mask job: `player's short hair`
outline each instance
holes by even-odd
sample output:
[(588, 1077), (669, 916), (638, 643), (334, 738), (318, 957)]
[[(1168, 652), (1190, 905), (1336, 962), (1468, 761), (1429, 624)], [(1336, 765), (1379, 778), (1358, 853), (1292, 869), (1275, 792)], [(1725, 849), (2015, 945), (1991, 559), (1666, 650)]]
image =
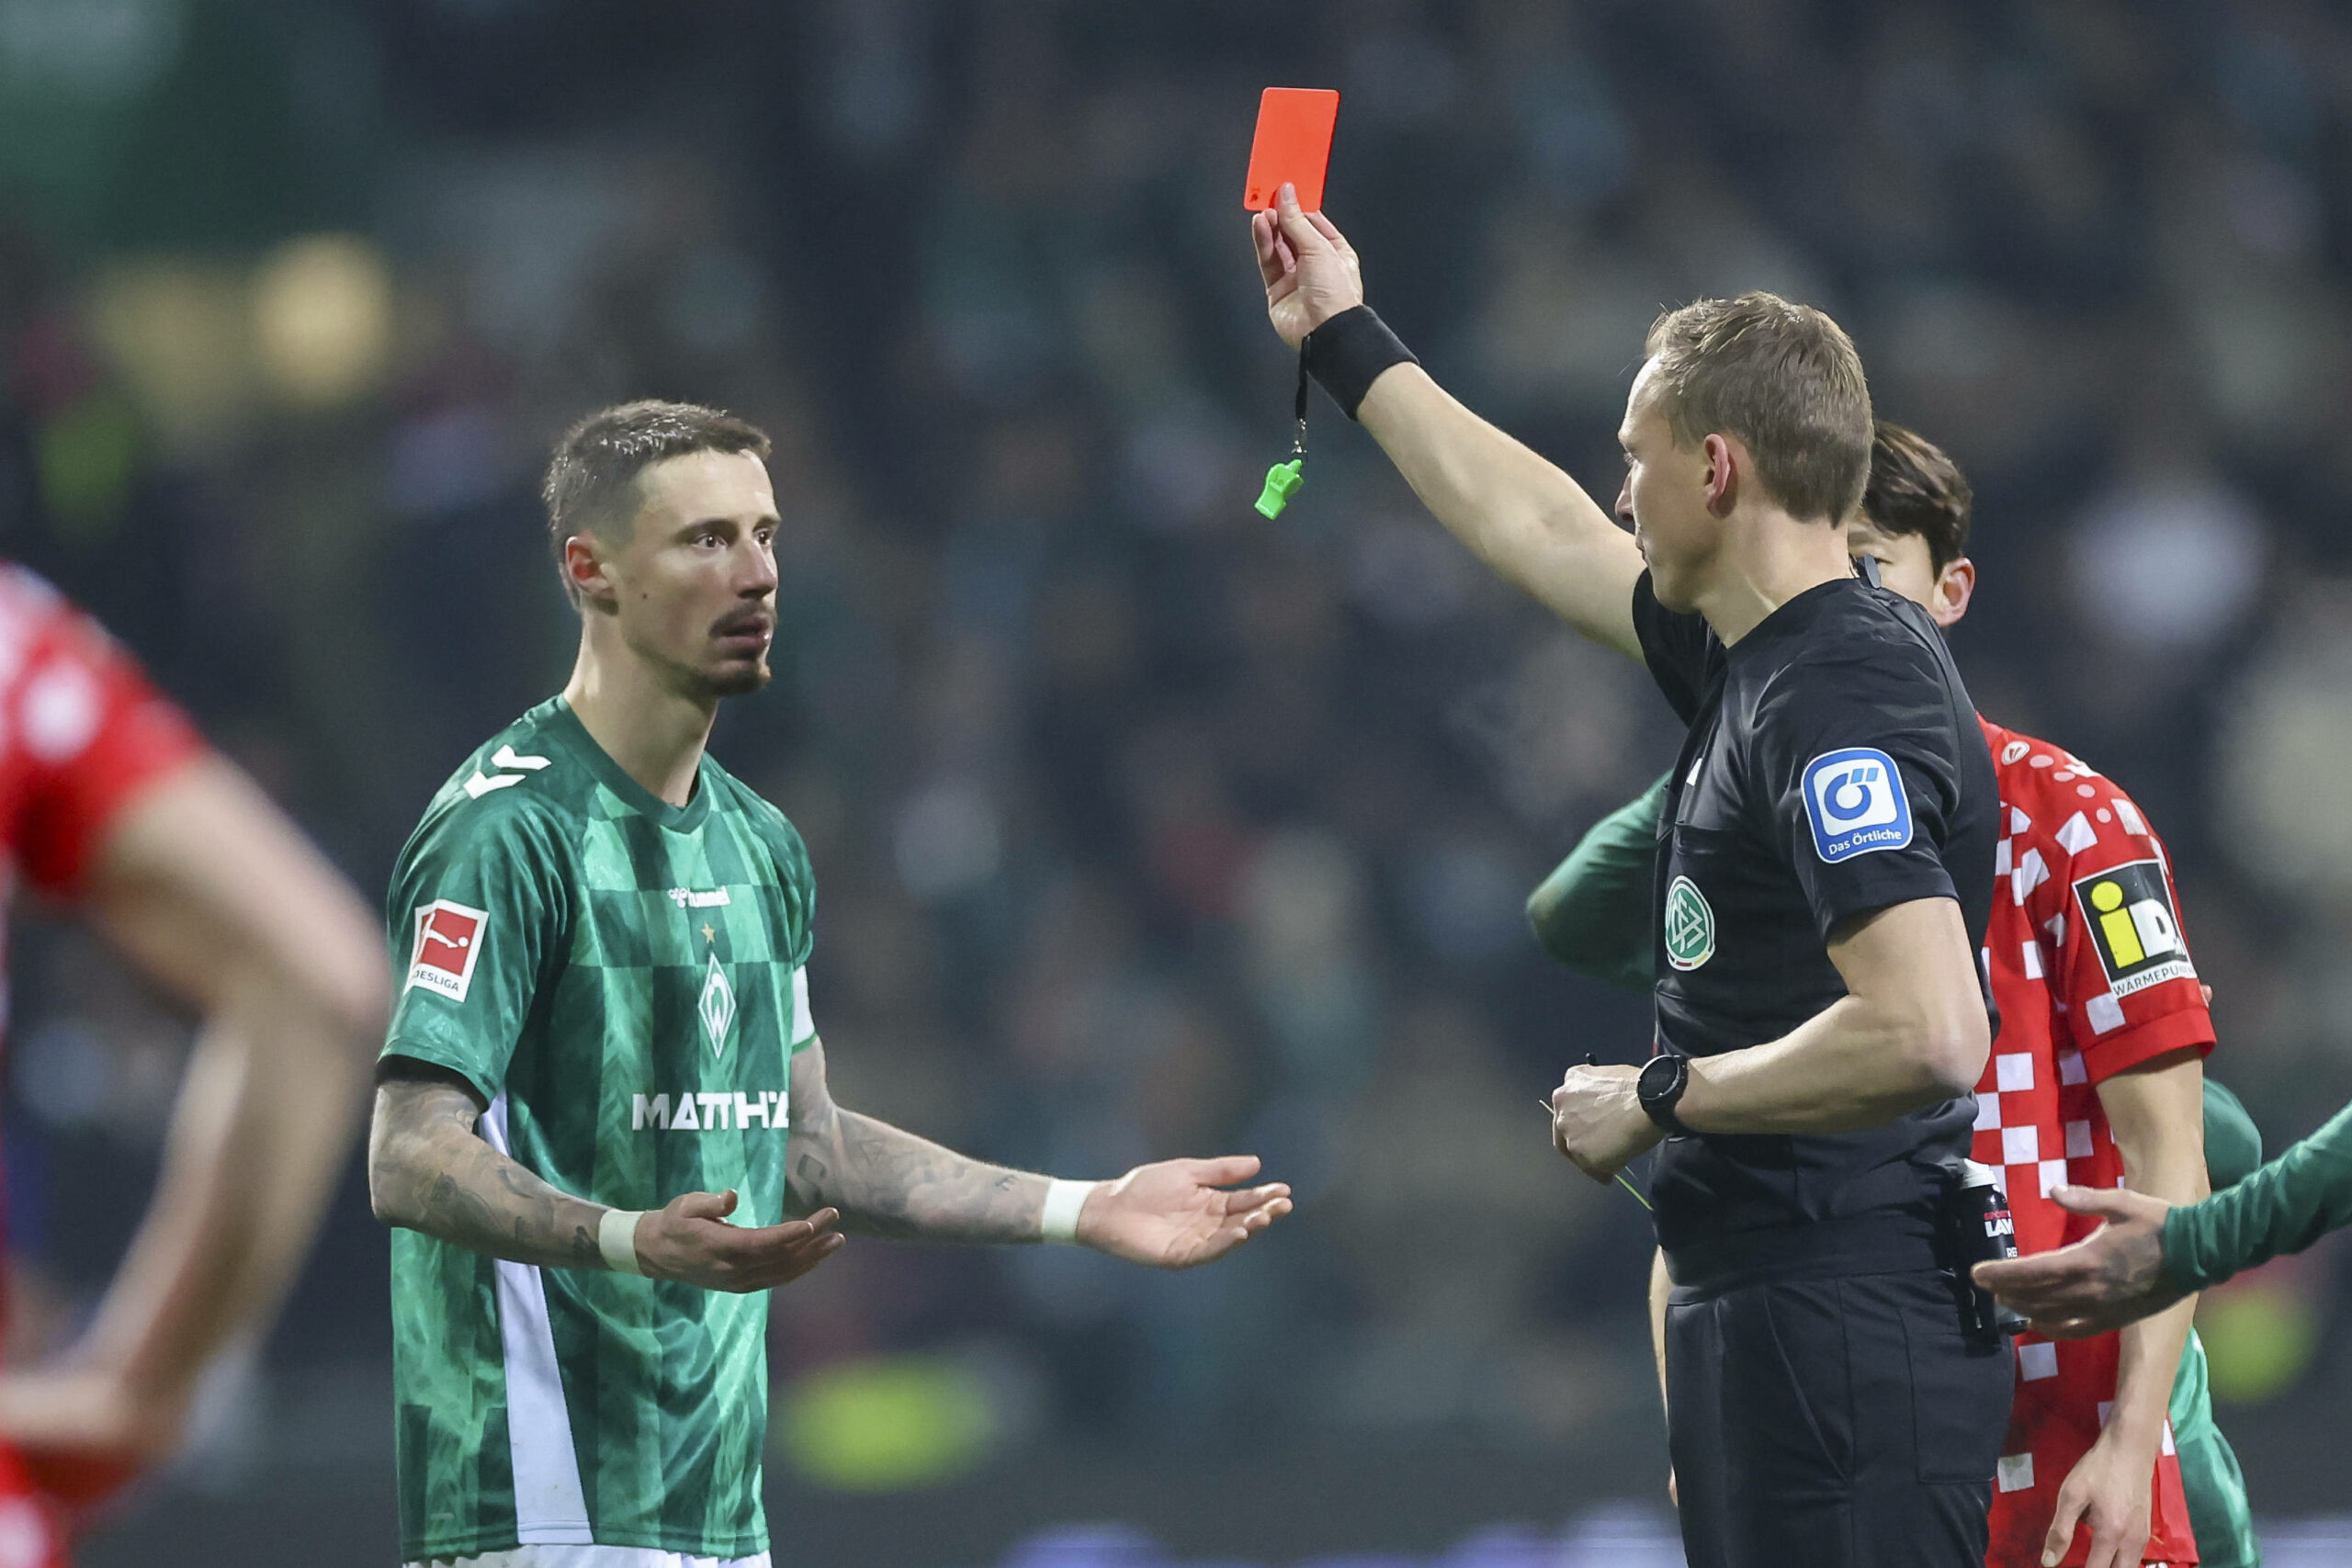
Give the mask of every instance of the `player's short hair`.
[(1875, 423), (1868, 484), (1860, 505), (1864, 516), (1880, 530), (1893, 536), (1918, 536), (1928, 544), (1933, 567), (1939, 571), (1966, 553), (1973, 512), (1973, 490), (1954, 461), (1940, 448), (1907, 428), (1882, 419)]
[(1870, 394), (1860, 358), (1848, 334), (1825, 312), (1759, 290), (1727, 299), (1702, 299), (1660, 314), (1649, 331), (1645, 352), (1656, 361), (1652, 394), (1679, 442), (1692, 445), (1715, 433), (1736, 436), (1749, 449), (1763, 490), (1796, 518), (1844, 523), (1860, 501), (1869, 471), (1872, 429)]
[[(720, 410), (683, 402), (646, 400), (607, 407), (577, 422), (557, 443), (542, 485), (551, 549), (560, 568), (566, 538), (592, 530), (611, 538), (613, 525), (633, 518), (636, 479), (647, 467), (662, 460), (696, 452), (752, 453), (764, 460), (772, 450), (769, 436), (756, 427)], [(563, 577), (566, 592), (577, 604), (579, 595), (567, 572)]]

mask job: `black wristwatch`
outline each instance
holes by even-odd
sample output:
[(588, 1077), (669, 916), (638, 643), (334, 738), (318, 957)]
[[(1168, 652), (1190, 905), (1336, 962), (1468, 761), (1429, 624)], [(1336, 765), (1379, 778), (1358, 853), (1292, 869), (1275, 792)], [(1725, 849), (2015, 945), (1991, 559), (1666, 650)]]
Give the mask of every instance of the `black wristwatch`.
[(1671, 1053), (1656, 1055), (1643, 1066), (1637, 1080), (1637, 1097), (1645, 1114), (1670, 1135), (1690, 1136), (1690, 1130), (1679, 1120), (1675, 1110), (1689, 1083), (1689, 1057)]

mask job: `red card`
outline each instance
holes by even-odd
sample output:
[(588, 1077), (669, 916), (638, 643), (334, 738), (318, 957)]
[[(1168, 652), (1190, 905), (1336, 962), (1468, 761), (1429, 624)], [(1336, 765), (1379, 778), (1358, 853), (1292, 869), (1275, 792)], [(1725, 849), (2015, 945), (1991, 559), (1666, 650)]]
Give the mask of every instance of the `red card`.
[(1340, 97), (1337, 90), (1269, 87), (1262, 94), (1246, 183), (1245, 207), (1251, 211), (1272, 209), (1282, 183), (1294, 184), (1302, 210), (1319, 211), (1323, 199), (1326, 175)]

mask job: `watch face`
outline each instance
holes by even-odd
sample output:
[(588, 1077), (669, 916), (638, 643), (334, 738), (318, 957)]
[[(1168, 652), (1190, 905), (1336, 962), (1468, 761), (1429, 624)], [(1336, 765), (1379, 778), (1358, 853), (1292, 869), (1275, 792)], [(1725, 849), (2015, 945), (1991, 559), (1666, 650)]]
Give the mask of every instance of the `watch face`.
[(1645, 1065), (1638, 1079), (1637, 1095), (1645, 1106), (1659, 1104), (1673, 1096), (1688, 1068), (1682, 1057), (1662, 1055)]

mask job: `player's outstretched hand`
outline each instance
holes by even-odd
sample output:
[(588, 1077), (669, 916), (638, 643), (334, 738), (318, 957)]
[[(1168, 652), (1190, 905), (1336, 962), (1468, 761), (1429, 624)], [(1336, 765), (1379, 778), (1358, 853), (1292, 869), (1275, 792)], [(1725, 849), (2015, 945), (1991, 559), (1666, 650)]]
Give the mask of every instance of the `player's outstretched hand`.
[(1099, 1183), (1088, 1196), (1078, 1218), (1077, 1237), (1081, 1244), (1130, 1261), (1168, 1269), (1185, 1269), (1221, 1258), (1292, 1210), (1290, 1189), (1281, 1182), (1232, 1190), (1260, 1173), (1261, 1162), (1254, 1155), (1209, 1159), (1175, 1159), (1138, 1167), (1115, 1180)]
[(801, 1277), (839, 1249), (844, 1238), (834, 1228), (840, 1213), (829, 1207), (807, 1217), (766, 1227), (746, 1228), (724, 1223), (739, 1203), (737, 1193), (731, 1190), (720, 1193), (694, 1192), (682, 1195), (660, 1210), (647, 1213), (637, 1225), (635, 1243), (640, 1268), (649, 1278), (678, 1280), (716, 1291), (741, 1293), (781, 1287)]
[(2169, 1203), (2131, 1190), (2060, 1186), (2051, 1195), (2070, 1212), (2102, 1216), (2108, 1223), (2079, 1242), (2044, 1253), (1974, 1266), (1975, 1280), (2029, 1319), (2034, 1331), (2053, 1337), (2085, 1337), (2105, 1333), (2165, 1309), (2182, 1297), (2164, 1269), (2163, 1228)]
[(1272, 322), (1283, 342), (1295, 349), (1306, 335), (1332, 317), (1364, 302), (1360, 260), (1343, 236), (1320, 212), (1306, 213), (1299, 209), (1294, 186), (1285, 183), (1278, 189), (1276, 209), (1252, 214), (1252, 231)]

